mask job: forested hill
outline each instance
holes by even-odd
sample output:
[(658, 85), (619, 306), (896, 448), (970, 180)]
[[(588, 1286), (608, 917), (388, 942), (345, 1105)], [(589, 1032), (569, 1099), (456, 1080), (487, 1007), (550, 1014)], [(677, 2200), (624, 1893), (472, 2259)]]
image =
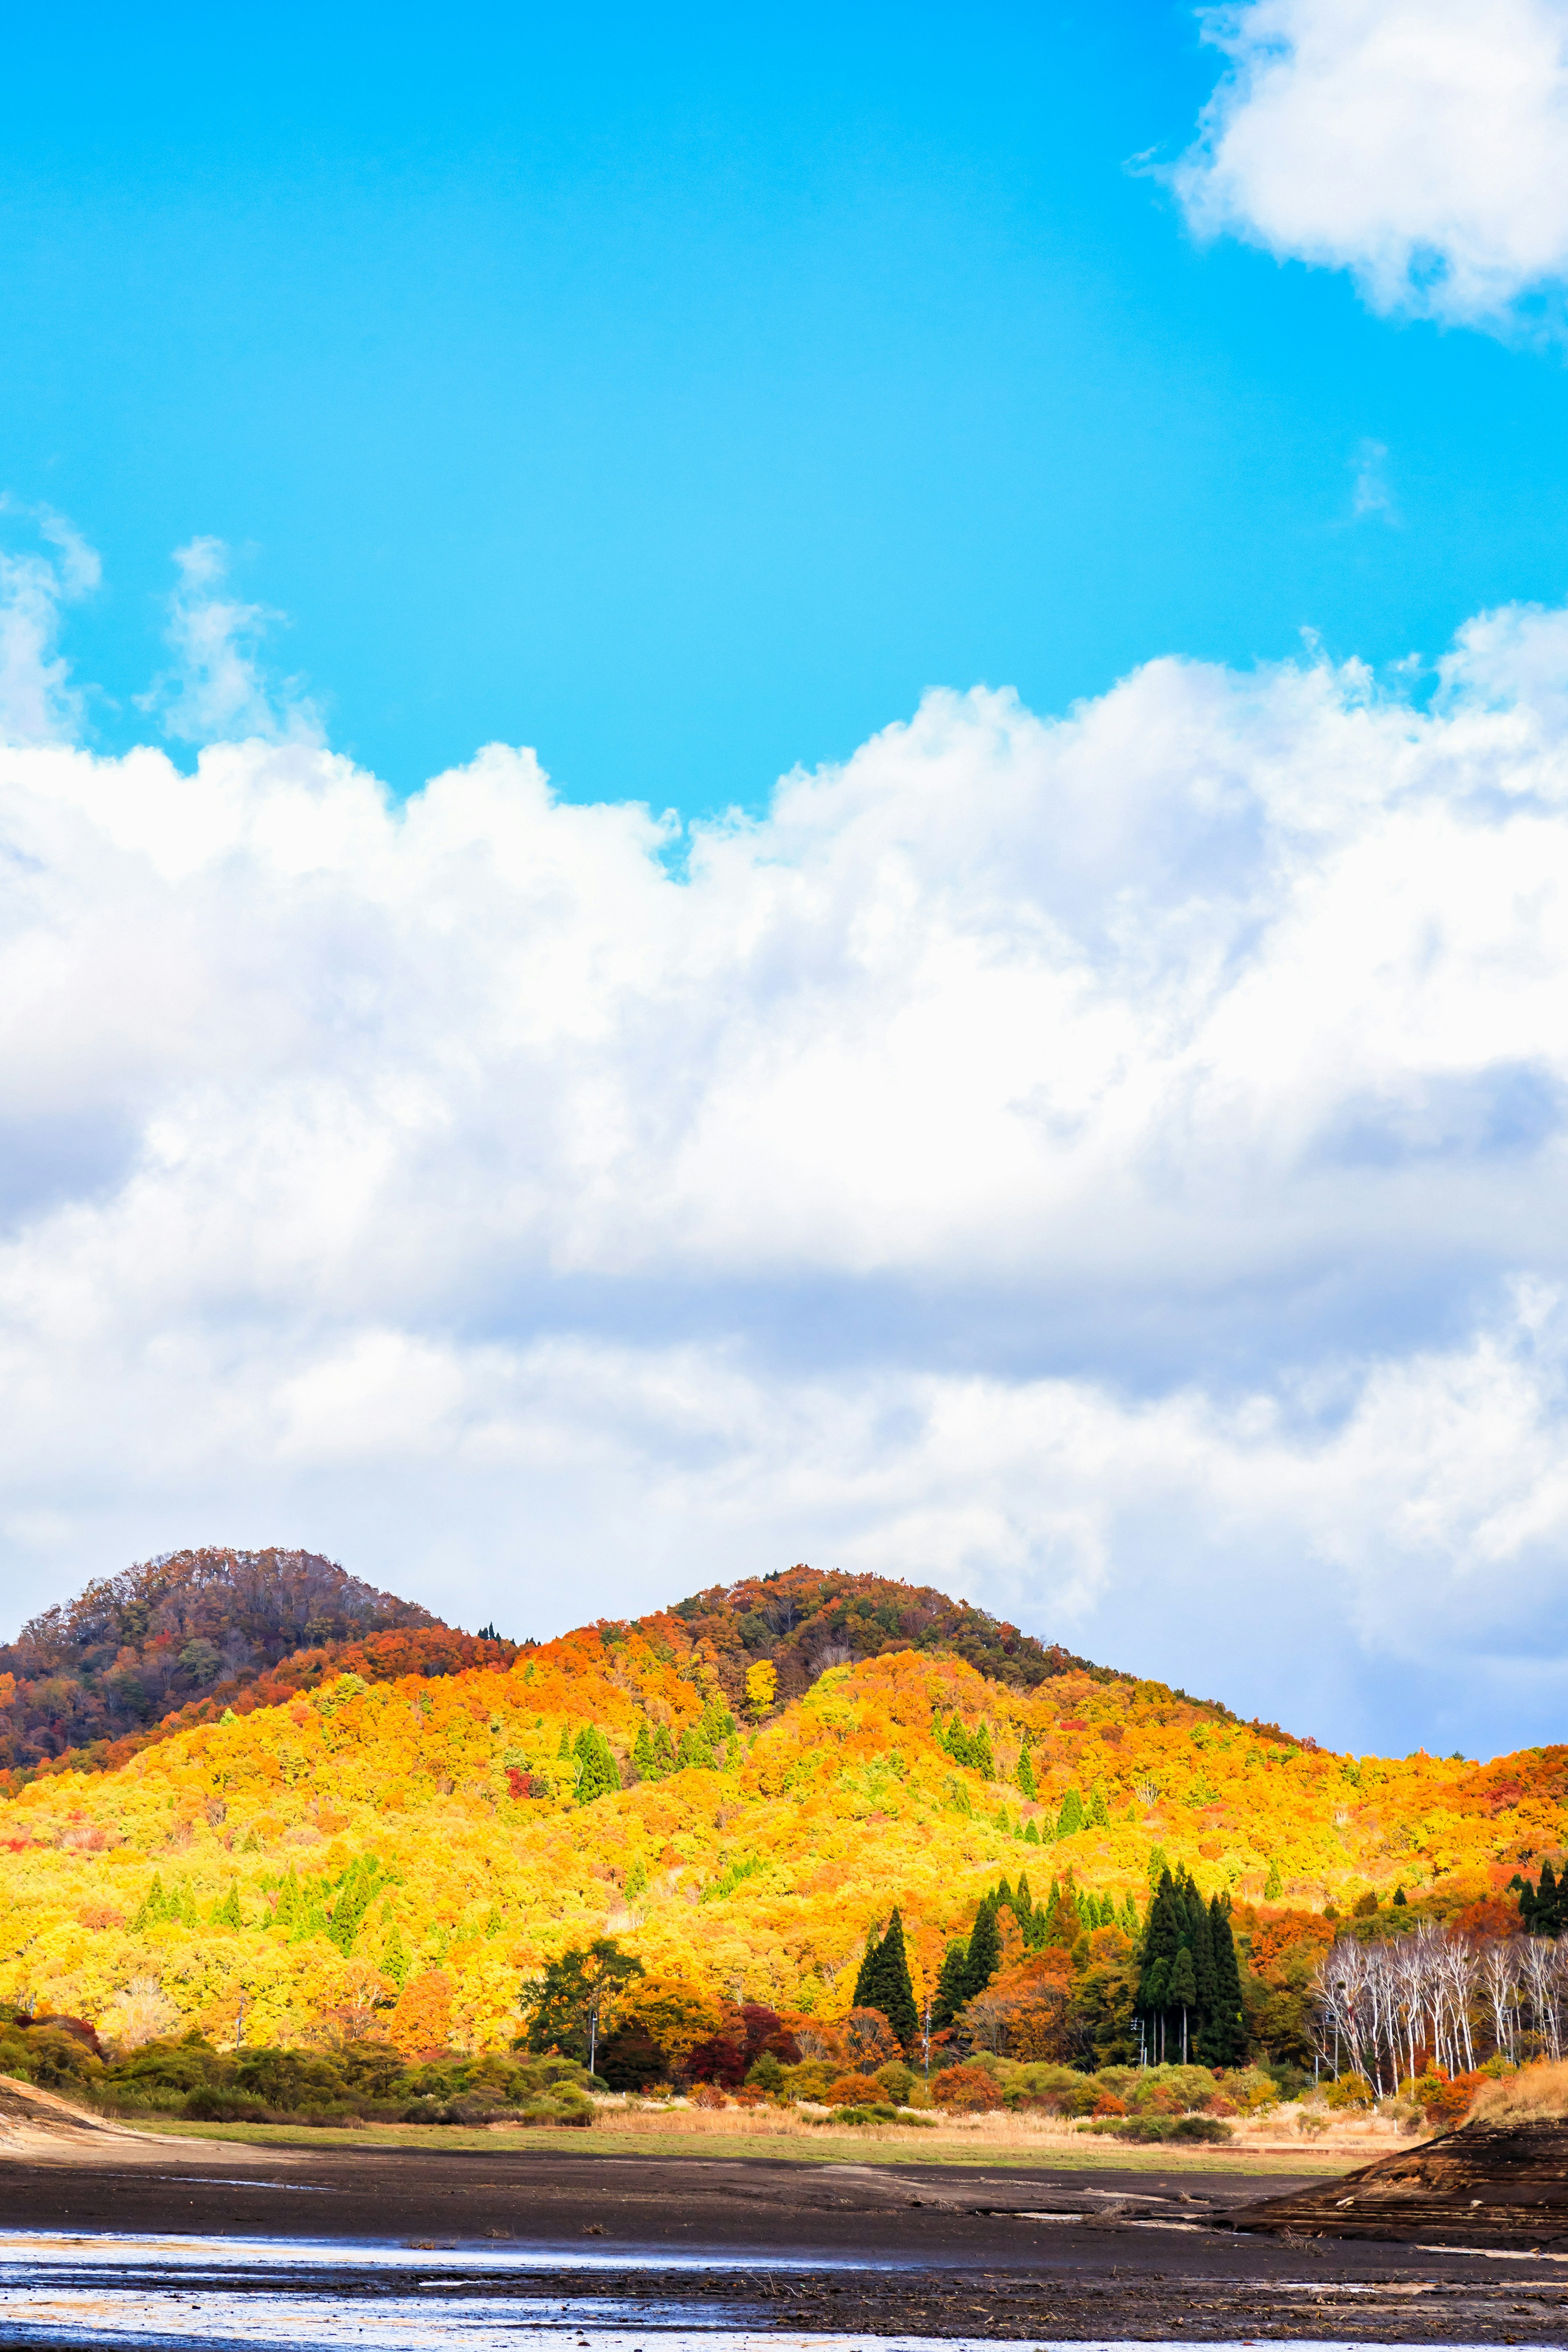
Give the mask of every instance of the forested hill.
[[(53, 1607), (26, 1622), (14, 1643), (0, 1646), (0, 1767), (23, 1775), (66, 1758), (87, 1769), (121, 1762), (164, 1721), (210, 1698), (218, 1703), (289, 1657), (309, 1650), (321, 1667), (369, 1635), (443, 1629), (428, 1611), (364, 1583), (325, 1558), (303, 1550), (214, 1549), (179, 1551), (89, 1583), (75, 1600)], [(419, 1670), (405, 1650), (396, 1653), (394, 1674)], [(480, 1655), (454, 1654), (442, 1670), (482, 1662)]]
[[(610, 1937), (647, 1972), (648, 1997), (756, 2000), (825, 2021), (847, 2014), (868, 1939), (899, 1911), (917, 1998), (934, 1991), (952, 1939), (970, 1937), (984, 1889), (1027, 1875), (1065, 1941), (1053, 2045), (1123, 2063), (1150, 1895), (1168, 1872), (1188, 1906), (1233, 1906), (1252, 2042), (1300, 2054), (1304, 1987), (1344, 1917), (1519, 1927), (1510, 1887), (1568, 1840), (1568, 1750), (1542, 1748), (1479, 1766), (1457, 1758), (1339, 1757), (1146, 1681), (1079, 1663), (935, 1592), (796, 1568), (627, 1621), (605, 1619), (548, 1643), (496, 1643), (428, 1624), (378, 1629), (234, 1675), (185, 1704), (203, 1712), (108, 1771), (50, 1767), (0, 1799), (0, 2000), (96, 2018), (120, 2042), (150, 2031), (283, 2041), (362, 2028), (383, 2012), (413, 2046), (502, 2047), (517, 2035), (523, 1986), (551, 1957)], [(82, 1678), (115, 1671), (107, 1639), (81, 1657)], [(1031, 1945), (1016, 1966), (1037, 1973), (1050, 1959)]]
[[(745, 1671), (764, 1659), (775, 1668), (777, 1703), (796, 1699), (827, 1669), (903, 1650), (960, 1659), (995, 1684), (1026, 1693), (1064, 1675), (1083, 1675), (1101, 1684), (1132, 1686), (1136, 1678), (1121, 1670), (1094, 1664), (937, 1590), (868, 1574), (821, 1572), (799, 1563), (787, 1570), (705, 1590), (676, 1604), (672, 1612), (696, 1644), (711, 1657), (732, 1703), (740, 1704)], [(1213, 1700), (1194, 1700), (1178, 1687), (1167, 1695), (1216, 1721), (1237, 1722), (1231, 1709)], [(1254, 1722), (1259, 1736), (1293, 1748), (1313, 1749), (1318, 1743)]]
[(995, 1682), (1026, 1691), (1070, 1670), (1106, 1679), (1127, 1679), (1026, 1633), (933, 1588), (911, 1586), (879, 1576), (816, 1571), (802, 1563), (784, 1571), (706, 1590), (677, 1604), (674, 1610), (695, 1643), (707, 1644), (737, 1701), (746, 1668), (764, 1659), (774, 1666), (780, 1703), (800, 1696), (825, 1669), (907, 1649), (959, 1657)]
[[(78, 1598), (35, 1617), (0, 1654), (0, 1795), (43, 1773), (115, 1770), (142, 1749), (243, 1704), (244, 1712), (279, 1703), (348, 1672), (372, 1683), (505, 1665), (533, 1644), (451, 1629), (421, 1607), (370, 1587), (318, 1554), (274, 1549), (252, 1552), (214, 1549), (177, 1552), (89, 1585)], [(1131, 1686), (1131, 1677), (1081, 1658), (933, 1588), (799, 1566), (708, 1590), (639, 1620), (599, 1622), (606, 1642), (635, 1638), (688, 1645), (737, 1708), (751, 1668), (771, 1664), (778, 1706), (802, 1696), (826, 1670), (900, 1651), (957, 1658), (1002, 1686), (1026, 1693), (1067, 1674)], [(1215, 1720), (1235, 1721), (1226, 1707), (1173, 1695)], [(1286, 1738), (1274, 1726), (1256, 1726), (1264, 1738)]]

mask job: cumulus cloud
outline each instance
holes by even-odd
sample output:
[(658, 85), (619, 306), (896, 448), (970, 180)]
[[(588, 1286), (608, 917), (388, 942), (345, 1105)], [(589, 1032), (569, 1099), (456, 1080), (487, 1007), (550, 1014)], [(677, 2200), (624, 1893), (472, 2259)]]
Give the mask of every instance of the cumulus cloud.
[(1205, 30), (1231, 62), (1175, 182), (1190, 219), (1203, 234), (1236, 233), (1284, 257), (1351, 271), (1373, 307), (1459, 324), (1498, 325), (1545, 295), (1556, 299), (1568, 269), (1568, 182), (1562, 166), (1568, 129), (1568, 7), (1557, 0), (1248, 0), (1205, 13)]
[(231, 557), (223, 541), (199, 536), (174, 552), (179, 581), (170, 599), (166, 638), (175, 660), (137, 700), (138, 707), (158, 718), (163, 733), (176, 740), (199, 744), (219, 740), (321, 740), (320, 714), (296, 679), (277, 686), (267, 675), (260, 656), (261, 640), (284, 616), (261, 605), (244, 603), (225, 593)]
[(0, 755), (1, 1349), (7, 1588), (24, 1606), (134, 1554), (196, 1539), (309, 1540), (463, 1617), (537, 1631), (799, 1558), (939, 1580), (1089, 1651), (1346, 1739), (1509, 1745), (1558, 1719), (1568, 1657), (1568, 1231), (1561, 1215), (1568, 1136), (1568, 614), (1510, 608), (1468, 625), (1424, 706), (1382, 693), (1358, 666), (1289, 666), (1250, 676), (1162, 660), (1056, 721), (1000, 693), (936, 693), (838, 767), (784, 779), (765, 816), (695, 826), (677, 879), (663, 824), (639, 805), (562, 803), (531, 752), (493, 746), (401, 803), (350, 762), (302, 739), (212, 743), (184, 775), (155, 747), (113, 760), (44, 740)]

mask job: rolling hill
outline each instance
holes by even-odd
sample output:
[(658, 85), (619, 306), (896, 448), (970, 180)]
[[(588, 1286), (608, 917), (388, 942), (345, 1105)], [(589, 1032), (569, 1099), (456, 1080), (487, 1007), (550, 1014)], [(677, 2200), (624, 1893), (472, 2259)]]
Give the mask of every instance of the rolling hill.
[[(84, 2015), (119, 2040), (195, 2027), (219, 2040), (289, 2041), (424, 2001), (457, 2044), (494, 2047), (517, 2034), (521, 1982), (552, 1954), (607, 1934), (641, 1959), (650, 1977), (827, 2021), (847, 2010), (868, 1931), (900, 1909), (917, 1995), (933, 1987), (951, 1935), (967, 1933), (984, 1889), (1026, 1870), (1038, 1901), (1055, 1878), (1071, 1916), (1063, 1964), (1109, 2008), (1126, 1999), (1132, 1929), (1164, 1866), (1233, 1906), (1255, 2042), (1283, 2051), (1300, 2039), (1300, 1990), (1339, 1915), (1404, 1895), (1406, 1910), (1449, 1918), (1512, 1916), (1503, 1890), (1515, 1871), (1563, 1850), (1568, 1748), (1536, 1749), (1495, 1762), (1338, 1756), (1154, 1683), (1088, 1664), (930, 1590), (798, 1569), (700, 1594), (670, 1610), (464, 1661), (461, 1636), (424, 1618), (360, 1631), (355, 1664), (323, 1654), (274, 1703), (264, 1670), (107, 1770), (52, 1765), (0, 1801), (0, 2001)], [(58, 1613), (58, 1657), (103, 1679), (110, 1636), (81, 1645), (89, 1612)], [(372, 1594), (359, 1620), (405, 1605)]]

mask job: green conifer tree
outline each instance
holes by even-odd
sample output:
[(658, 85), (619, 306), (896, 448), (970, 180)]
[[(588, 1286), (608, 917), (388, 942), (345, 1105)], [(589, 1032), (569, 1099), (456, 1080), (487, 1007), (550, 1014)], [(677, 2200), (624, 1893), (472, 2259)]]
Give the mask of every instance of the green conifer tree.
[(1025, 1842), (1039, 1843), (1039, 1834), (1035, 1822), (1032, 1818), (1027, 1823), (1024, 1831)]
[(639, 1780), (651, 1780), (658, 1775), (655, 1750), (647, 1718), (643, 1717), (639, 1722), (631, 1757), (633, 1768)]
[(618, 1792), (621, 1785), (619, 1772), (606, 1738), (596, 1726), (587, 1725), (580, 1731), (575, 1746), (575, 1755), (579, 1769), (575, 1797), (580, 1805), (589, 1804), (606, 1795)]
[(704, 1738), (700, 1726), (688, 1725), (682, 1731), (677, 1759), (679, 1769), (716, 1769), (716, 1761), (711, 1748)]
[(880, 1939), (874, 1923), (868, 1929), (854, 1990), (852, 2007), (880, 2007), (873, 1997), (878, 1979), (878, 1962), (880, 1951)]
[(967, 1950), (963, 1984), (963, 1998), (967, 2000), (985, 1990), (997, 1971), (1001, 1959), (1001, 1943), (994, 1903), (988, 1897), (981, 1902)]
[(570, 1761), (573, 1755), (573, 1747), (569, 1731), (569, 1725), (563, 1722), (557, 1754), (557, 1760)]
[(1148, 2019), (1163, 2058), (1164, 2048), (1164, 2014), (1169, 2006), (1168, 1987), (1181, 1941), (1182, 1916), (1178, 1906), (1174, 1882), (1168, 1869), (1163, 1872), (1152, 1900), (1142, 1938), (1142, 1957), (1136, 2006)]
[(907, 2051), (913, 2046), (919, 2032), (919, 2018), (913, 1993), (900, 1912), (896, 1906), (879, 1950), (875, 1985), (876, 1996), (869, 2004), (885, 2015), (896, 2038)]
[(1237, 2065), (1246, 2054), (1247, 2035), (1239, 1969), (1229, 1916), (1229, 1900), (1215, 1896), (1209, 1906), (1209, 1922), (1215, 1978), (1215, 2005), (1208, 2032), (1210, 2063), (1224, 2066)]
[(978, 1727), (971, 1744), (973, 1765), (988, 1780), (993, 1780), (997, 1777), (991, 1746), (985, 1727), (983, 1722)]
[(1103, 1782), (1097, 1780), (1092, 1790), (1089, 1812), (1089, 1822), (1091, 1826), (1110, 1827), (1110, 1815)]
[(1069, 1787), (1065, 1794), (1057, 1826), (1058, 1838), (1065, 1838), (1078, 1832), (1084, 1825), (1084, 1810), (1081, 1797), (1076, 1787)]
[[(1195, 1989), (1194, 2043), (1200, 2057), (1206, 2057), (1218, 2017), (1218, 1975), (1213, 1937), (1213, 1914), (1194, 1887), (1192, 1907), (1192, 1948)], [(1225, 2062), (1208, 2058), (1210, 2063)]]
[(949, 1944), (940, 1973), (931, 2010), (931, 2029), (934, 2033), (951, 2026), (966, 1996), (963, 1987), (968, 1960), (967, 1945), (955, 1939)]
[(1017, 1787), (1024, 1796), (1031, 1801), (1037, 1798), (1037, 1785), (1032, 1762), (1027, 1747), (1021, 1748), (1015, 1776)]
[(1271, 1859), (1264, 1890), (1264, 1899), (1268, 1901), (1279, 1900), (1283, 1892), (1283, 1882), (1278, 1859)]
[(237, 1879), (232, 1883), (226, 1897), (213, 1909), (212, 1925), (236, 1929), (242, 1928), (243, 1923)]
[(1171, 1968), (1166, 1991), (1166, 2004), (1171, 2009), (1180, 2008), (1182, 2063), (1187, 2063), (1189, 2053), (1189, 2018), (1197, 1998), (1197, 1988), (1193, 1952), (1184, 1941), (1179, 1946)]

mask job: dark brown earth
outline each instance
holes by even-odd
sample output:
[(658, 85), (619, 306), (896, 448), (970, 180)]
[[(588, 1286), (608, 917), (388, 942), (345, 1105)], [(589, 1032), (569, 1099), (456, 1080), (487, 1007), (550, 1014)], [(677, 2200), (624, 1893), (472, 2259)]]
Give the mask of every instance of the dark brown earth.
[(1497, 2248), (1523, 2249), (1568, 2245), (1568, 2124), (1543, 2122), (1493, 2128), (1469, 2127), (1394, 2155), (1331, 2182), (1318, 2181), (1250, 2207), (1235, 2216), (1237, 2226), (1248, 2231), (1342, 2238), (1415, 2237)]
[[(1298, 2177), (1259, 2208), (1257, 2174), (1013, 2170), (1005, 2166), (842, 2165), (577, 2152), (560, 2136), (546, 2146), (468, 2151), (417, 2147), (309, 2151), (280, 2166), (273, 2149), (141, 2142), (133, 2162), (110, 2138), (64, 2165), (0, 2155), (0, 2228), (342, 2241), (342, 2267), (271, 2273), (267, 2288), (371, 2300), (408, 2288), (374, 2263), (378, 2242), (428, 2249), (417, 2283), (425, 2294), (507, 2295), (530, 2317), (563, 2328), (605, 2322), (602, 2297), (633, 2309), (644, 2333), (671, 2325), (1034, 2341), (1324, 2339), (1412, 2343), (1568, 2343), (1568, 2263), (1435, 2250), (1371, 2236), (1309, 2238), (1258, 2211), (1316, 2199), (1338, 2214), (1331, 2188)], [(444, 2251), (491, 2246), (544, 2257), (531, 2270), (442, 2271)]]

